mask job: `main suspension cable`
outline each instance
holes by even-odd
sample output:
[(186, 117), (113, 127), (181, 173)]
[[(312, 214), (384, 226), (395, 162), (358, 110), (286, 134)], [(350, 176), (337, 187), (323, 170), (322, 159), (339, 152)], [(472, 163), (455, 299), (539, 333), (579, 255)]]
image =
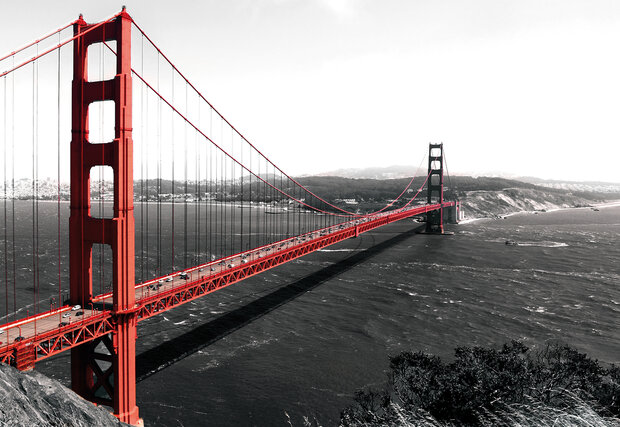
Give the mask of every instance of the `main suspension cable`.
[[(75, 24), (79, 20), (75, 20), (54, 31), (14, 51), (0, 58), (0, 62), (1, 62), (10, 57), (12, 57), (21, 52), (51, 37), (52, 36), (57, 34)], [(112, 19), (114, 18), (109, 18)]]
[[(122, 13), (121, 11), (110, 18), (106, 20), (96, 24), (84, 31), (54, 46), (48, 49), (41, 53), (38, 53), (33, 57), (21, 63), (17, 66), (13, 65), (10, 69), (0, 73), (0, 78), (19, 69), (54, 51), (59, 48), (79, 38), (83, 37), (90, 32), (103, 25), (107, 23), (112, 21)], [(33, 43), (33, 45), (37, 43)]]
[(444, 158), (444, 162), (446, 166), (446, 175), (447, 175), (450, 188), (452, 194), (451, 195), (456, 201), (456, 196), (455, 189), (453, 186), (451, 179), (451, 175), (449, 173), (448, 167), (447, 158), (444, 151), (442, 149), (442, 151)]
[[(274, 175), (277, 170), (306, 192), (325, 204), (338, 210), (347, 215), (338, 214), (317, 208), (299, 200), (296, 200), (311, 209), (330, 215), (347, 217), (350, 216), (363, 217), (366, 215), (362, 215), (342, 209), (326, 201), (312, 192), (304, 186), (285, 173), (255, 147), (223, 117), (185, 77), (141, 29), (134, 21), (134, 24), (142, 34), (153, 46), (157, 51), (159, 56), (165, 59), (169, 64), (202, 99), (210, 106), (211, 110), (216, 112), (222, 119), (222, 120), (228, 124), (232, 131), (236, 132), (243, 139), (259, 154), (270, 164), (274, 167)], [(213, 144), (235, 163), (257, 177), (274, 190), (289, 198), (294, 199), (294, 197), (271, 184), (255, 174), (244, 165), (242, 164), (205, 134), (173, 105), (147, 82), (139, 73), (132, 68), (132, 73), (136, 75), (139, 79), (178, 115), (204, 137)], [(102, 43), (115, 54), (117, 53), (105, 42)]]
[(345, 213), (349, 215), (356, 215), (355, 213), (345, 210), (326, 201), (319, 196), (315, 194), (286, 173), (282, 170), (257, 148), (222, 115), (183, 74), (150, 38), (132, 18), (132, 22), (135, 26), (144, 36), (158, 53), (165, 59), (172, 68), (198, 95), (202, 99), (209, 105), (212, 110), (216, 112), (221, 119), (251, 147), (271, 165), (294, 183), (302, 188), (315, 198), (323, 202), (327, 205), (337, 210)]

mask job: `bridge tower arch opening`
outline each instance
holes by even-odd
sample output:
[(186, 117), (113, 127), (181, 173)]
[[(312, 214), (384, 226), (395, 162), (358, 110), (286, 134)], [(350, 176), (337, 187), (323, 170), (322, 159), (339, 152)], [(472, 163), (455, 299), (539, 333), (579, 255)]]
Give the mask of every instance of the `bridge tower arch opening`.
[[(71, 196), (69, 225), (70, 279), (70, 300), (73, 305), (88, 305), (93, 303), (92, 275), (93, 271), (92, 250), (95, 244), (109, 245), (112, 250), (113, 285), (112, 312), (115, 332), (94, 342), (81, 345), (71, 350), (71, 382), (73, 390), (89, 401), (112, 407), (115, 415), (123, 422), (134, 425), (141, 424), (136, 403), (135, 366), (135, 350), (137, 315), (135, 300), (135, 283), (133, 189), (132, 94), (131, 67), (131, 18), (124, 9), (117, 17), (101, 25), (87, 24), (81, 16), (74, 26), (74, 36), (86, 33), (74, 40), (72, 96), (72, 136), (70, 152)], [(113, 218), (96, 218), (91, 215), (90, 188), (90, 170), (98, 166), (108, 166), (113, 169), (114, 185)], [(115, 109), (114, 140), (94, 145), (89, 139), (88, 112), (90, 104), (113, 100)], [(110, 80), (88, 81), (88, 45), (116, 41), (116, 75)]]

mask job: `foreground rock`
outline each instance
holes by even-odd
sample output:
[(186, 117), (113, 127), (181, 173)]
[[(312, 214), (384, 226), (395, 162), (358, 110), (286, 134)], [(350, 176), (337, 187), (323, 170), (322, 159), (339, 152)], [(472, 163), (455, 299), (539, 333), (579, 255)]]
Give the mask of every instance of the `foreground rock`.
[(0, 426), (123, 426), (127, 424), (120, 423), (109, 411), (102, 407), (97, 407), (83, 399), (61, 384), (35, 371), (24, 373), (5, 365), (0, 365)]

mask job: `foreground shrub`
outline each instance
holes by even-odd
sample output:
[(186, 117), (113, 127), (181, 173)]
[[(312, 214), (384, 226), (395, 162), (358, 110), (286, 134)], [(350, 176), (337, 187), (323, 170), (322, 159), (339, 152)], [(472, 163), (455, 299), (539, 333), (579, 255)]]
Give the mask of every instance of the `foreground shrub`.
[[(532, 351), (518, 340), (497, 349), (474, 347), (456, 348), (454, 362), (444, 363), (440, 358), (420, 352), (405, 352), (390, 358), (390, 369), (385, 390), (365, 390), (356, 392), (355, 403), (341, 413), (341, 424), (345, 426), (364, 425), (427, 425), (435, 420), (457, 424), (493, 424), (507, 417), (524, 417), (529, 407), (533, 412), (546, 407), (546, 415), (558, 417), (560, 413), (570, 419), (586, 413), (585, 408), (600, 417), (616, 417), (620, 415), (620, 368), (613, 365), (605, 367), (567, 345), (553, 344), (537, 351)], [(537, 418), (544, 417), (542, 413), (537, 415), (531, 414)], [(528, 425), (521, 420), (515, 424)]]

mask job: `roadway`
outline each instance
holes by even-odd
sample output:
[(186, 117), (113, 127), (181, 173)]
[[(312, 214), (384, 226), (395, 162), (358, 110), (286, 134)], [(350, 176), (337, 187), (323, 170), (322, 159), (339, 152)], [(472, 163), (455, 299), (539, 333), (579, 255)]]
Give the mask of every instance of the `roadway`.
[[(139, 321), (236, 282), (321, 248), (391, 222), (437, 209), (440, 205), (431, 205), (407, 209), (403, 211), (391, 211), (349, 221), (336, 225), (306, 233), (197, 266), (179, 271), (135, 285), (136, 310), (139, 314)], [(0, 361), (14, 363), (14, 350), (34, 345), (36, 360), (40, 360), (111, 332), (113, 328), (112, 292), (95, 297), (86, 307), (76, 306), (66, 306), (10, 323), (0, 328)], [(448, 207), (454, 203), (443, 203)]]

